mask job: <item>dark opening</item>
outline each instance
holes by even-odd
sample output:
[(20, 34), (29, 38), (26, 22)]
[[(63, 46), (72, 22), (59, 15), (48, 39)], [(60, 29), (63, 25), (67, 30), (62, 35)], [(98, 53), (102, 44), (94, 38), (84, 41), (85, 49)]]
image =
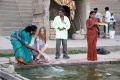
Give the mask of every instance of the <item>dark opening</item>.
[(65, 14), (69, 19), (70, 15), (70, 8), (67, 6), (61, 6), (63, 7), (65, 11)]

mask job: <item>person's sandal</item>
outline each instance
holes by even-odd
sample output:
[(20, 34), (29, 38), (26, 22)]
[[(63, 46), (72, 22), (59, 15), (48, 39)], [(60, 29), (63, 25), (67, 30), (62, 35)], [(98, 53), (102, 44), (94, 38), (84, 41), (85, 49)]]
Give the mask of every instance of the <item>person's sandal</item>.
[(35, 58), (35, 61), (39, 64), (43, 64), (42, 60), (40, 59)]

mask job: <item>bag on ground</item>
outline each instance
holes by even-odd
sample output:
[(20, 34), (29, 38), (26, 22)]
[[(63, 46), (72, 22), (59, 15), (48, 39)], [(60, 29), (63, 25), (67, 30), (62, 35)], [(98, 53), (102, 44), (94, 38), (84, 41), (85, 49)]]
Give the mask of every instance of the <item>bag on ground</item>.
[(111, 52), (103, 48), (98, 48), (97, 50), (97, 54), (105, 55), (110, 53)]

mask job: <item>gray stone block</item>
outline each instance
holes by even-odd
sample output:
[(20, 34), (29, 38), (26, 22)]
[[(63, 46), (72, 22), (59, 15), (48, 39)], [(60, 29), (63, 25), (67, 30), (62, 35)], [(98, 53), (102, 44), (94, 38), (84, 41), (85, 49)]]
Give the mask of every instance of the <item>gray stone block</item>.
[(50, 28), (53, 29), (54, 29), (53, 24), (53, 20), (51, 20), (50, 23)]
[(51, 30), (50, 35), (55, 35), (57, 33), (53, 31), (52, 32)]
[(81, 29), (80, 32), (83, 36), (84, 35), (86, 34), (86, 31), (83, 29)]
[(56, 35), (50, 35), (50, 40), (55, 40), (56, 39)]
[(80, 34), (80, 31), (76, 31), (76, 34)]
[(72, 37), (72, 39), (77, 40), (85, 39), (85, 35), (75, 34), (73, 34)]

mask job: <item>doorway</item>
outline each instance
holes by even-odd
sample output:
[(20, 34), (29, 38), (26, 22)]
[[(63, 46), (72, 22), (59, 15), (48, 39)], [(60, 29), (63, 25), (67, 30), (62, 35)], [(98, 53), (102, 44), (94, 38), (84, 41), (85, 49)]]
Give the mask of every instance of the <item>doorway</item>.
[[(54, 20), (54, 19), (58, 14), (58, 10), (62, 7), (63, 7), (65, 11), (65, 14), (69, 19), (70, 15), (70, 8), (67, 6), (61, 6), (57, 4), (54, 0), (51, 0), (50, 7), (50, 21), (53, 20)], [(77, 12), (76, 14), (77, 11), (75, 11), (75, 17), (73, 21), (70, 21), (71, 25), (70, 29), (68, 31), (68, 38), (72, 38), (72, 34), (73, 34), (78, 30), (80, 29), (80, 23), (79, 18)], [(76, 4), (76, 8), (80, 9), (81, 9), (77, 2), (78, 1), (75, 1)], [(79, 11), (81, 10), (77, 10)], [(79, 7), (80, 8), (78, 8), (78, 7)]]

